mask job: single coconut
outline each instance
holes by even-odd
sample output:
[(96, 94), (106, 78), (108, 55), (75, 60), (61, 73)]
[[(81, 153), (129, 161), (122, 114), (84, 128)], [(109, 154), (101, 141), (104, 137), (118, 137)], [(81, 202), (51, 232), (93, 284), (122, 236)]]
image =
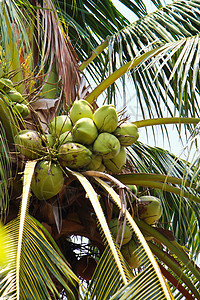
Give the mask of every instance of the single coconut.
[(94, 112), (93, 119), (100, 133), (101, 132), (107, 132), (111, 133), (114, 132), (117, 127), (118, 123), (118, 118), (116, 110), (114, 106), (112, 105), (103, 105), (103, 106), (99, 108)]
[(50, 147), (51, 149), (54, 145), (56, 140), (55, 137), (56, 136), (54, 136), (51, 134), (44, 134), (42, 137), (42, 138), (44, 141), (44, 145)]
[(20, 93), (14, 89), (10, 89), (8, 93), (7, 91), (7, 95), (12, 102), (20, 103), (24, 103), (24, 104), (28, 103), (26, 101), (21, 94), (22, 93)]
[(137, 191), (137, 186), (135, 185), (127, 185), (127, 186), (133, 194), (137, 196), (138, 190)]
[(91, 280), (93, 274), (95, 270), (97, 265), (97, 261), (92, 257), (88, 255), (86, 255), (82, 257), (77, 261), (76, 269), (77, 275), (84, 279), (88, 281)]
[(105, 172), (106, 167), (101, 163), (99, 167), (99, 169), (98, 167), (95, 171), (101, 172)]
[(119, 152), (114, 158), (109, 159), (105, 159), (104, 158), (103, 163), (108, 170), (114, 173), (120, 173), (123, 167), (125, 166), (126, 162), (126, 152), (124, 148), (122, 146)]
[(3, 89), (3, 87), (5, 91), (10, 90), (12, 87), (13, 89), (14, 84), (13, 83), (10, 79), (6, 78), (0, 78), (0, 89)]
[(13, 107), (16, 112), (16, 113), (20, 114), (23, 118), (27, 117), (30, 113), (30, 112), (27, 105), (22, 103), (14, 103), (14, 106)]
[(63, 186), (64, 182), (64, 179), (63, 172), (60, 166), (56, 163), (49, 161), (41, 161), (37, 163), (33, 177), (31, 185), (32, 191), (39, 200), (47, 200), (58, 194), (61, 190)]
[(91, 162), (84, 168), (87, 170), (96, 170), (101, 166), (102, 162), (102, 156), (97, 155), (93, 153), (91, 157)]
[(90, 163), (91, 159), (92, 153), (89, 149), (82, 145), (77, 143), (67, 143), (60, 146), (58, 154), (58, 159), (62, 167), (68, 167), (72, 169), (79, 169), (84, 167)]
[(92, 106), (85, 100), (81, 99), (79, 100), (75, 100), (70, 110), (70, 117), (73, 124), (75, 124), (75, 122), (82, 118), (88, 118), (93, 119), (93, 117)]
[(155, 224), (160, 218), (162, 214), (162, 205), (160, 199), (156, 197), (152, 196), (142, 196), (139, 198), (138, 205), (138, 214), (140, 219), (141, 219), (148, 224), (151, 225)]
[(69, 131), (67, 131), (63, 133), (59, 136), (59, 144), (61, 145), (69, 142), (73, 142), (73, 140), (72, 133)]
[(137, 268), (139, 267), (141, 263), (139, 259), (138, 260), (137, 252), (136, 252), (138, 247), (134, 240), (132, 238), (129, 242), (121, 247), (121, 252), (123, 256), (127, 262), (129, 266), (133, 269), (133, 268)]
[(39, 157), (39, 153), (41, 148), (42, 148), (42, 142), (37, 132), (33, 130), (21, 130), (15, 137), (15, 143), (17, 147), (21, 154), (25, 155), (27, 158), (34, 159)]
[(73, 140), (76, 142), (83, 144), (89, 145), (92, 144), (97, 137), (98, 136), (98, 132), (97, 128), (92, 119), (88, 118), (84, 118), (80, 119), (75, 123), (73, 128), (72, 131)]
[(49, 130), (51, 134), (59, 136), (63, 133), (72, 129), (72, 124), (70, 118), (66, 115), (62, 115), (60, 116), (56, 116), (49, 125)]
[(102, 156), (106, 159), (114, 158), (119, 152), (120, 150), (120, 143), (118, 139), (113, 135), (109, 133), (103, 133), (99, 134), (93, 145), (93, 151), (98, 154)]
[(127, 123), (129, 122), (125, 123), (124, 123), (117, 128), (113, 134), (119, 139), (121, 146), (130, 146), (134, 143), (136, 142), (139, 137), (138, 129), (136, 125), (131, 123)]
[[(122, 223), (120, 230), (118, 242), (120, 245), (122, 237), (122, 233), (124, 234), (123, 237), (122, 245), (124, 245), (128, 243), (131, 240), (132, 236), (132, 232), (129, 226), (126, 223), (124, 233), (123, 232), (123, 225)], [(119, 230), (119, 222), (118, 218), (114, 218), (113, 220), (112, 218), (109, 224), (109, 228), (115, 240), (117, 238)]]

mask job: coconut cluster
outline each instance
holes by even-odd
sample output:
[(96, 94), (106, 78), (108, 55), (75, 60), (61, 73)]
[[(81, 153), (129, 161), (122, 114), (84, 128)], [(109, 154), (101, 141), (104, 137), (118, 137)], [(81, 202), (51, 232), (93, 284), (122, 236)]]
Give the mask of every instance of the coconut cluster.
[[(115, 211), (114, 216), (111, 220), (109, 224), (110, 231), (115, 241), (120, 245), (122, 245), (121, 249), (121, 253), (131, 268), (137, 268), (141, 265), (141, 261), (138, 256), (137, 251), (138, 253), (138, 246), (131, 229), (127, 223), (123, 229), (123, 223), (120, 227), (119, 219), (115, 217)], [(161, 200), (155, 196), (142, 196), (138, 198), (138, 202), (135, 208), (135, 213), (137, 217), (145, 222), (150, 225), (153, 226), (156, 224), (162, 215), (162, 207)], [(129, 187), (134, 194), (137, 194), (136, 185), (129, 185)], [(146, 240), (150, 240), (153, 238), (144, 234)]]
[(119, 221), (118, 218), (112, 218), (109, 224), (109, 228), (112, 235), (115, 241), (117, 239), (118, 244), (121, 244), (122, 246), (120, 251), (124, 258), (127, 262), (131, 268), (136, 268), (140, 266), (141, 262), (138, 257), (137, 252), (137, 248), (138, 248), (137, 244), (134, 239), (130, 226), (126, 223), (124, 228), (123, 224), (119, 225)]
[(104, 105), (93, 112), (91, 105), (85, 100), (81, 99), (74, 102), (70, 110), (69, 115), (64, 115), (55, 117), (49, 126), (50, 133), (55, 139), (58, 149), (58, 160), (63, 167), (68, 167), (75, 170), (83, 169), (88, 170), (103, 171), (107, 170), (112, 173), (120, 173), (126, 162), (126, 152), (125, 147), (132, 145), (138, 138), (139, 134), (136, 125), (127, 122), (120, 125), (115, 107), (112, 105)]
[[(125, 147), (132, 145), (138, 139), (139, 135), (137, 128), (134, 124), (126, 122), (121, 125), (119, 123), (117, 112), (113, 105), (104, 105), (94, 111), (91, 105), (86, 101), (82, 99), (74, 102), (68, 114), (57, 116), (53, 119), (49, 125), (49, 132), (43, 135), (34, 130), (21, 130), (15, 137), (15, 143), (18, 151), (28, 159), (40, 159), (40, 162), (38, 162), (32, 183), (32, 190), (39, 200), (46, 200), (57, 194), (62, 187), (53, 189), (54, 179), (60, 174), (61, 167), (67, 167), (73, 170), (84, 170), (107, 171), (111, 173), (120, 173), (126, 163), (126, 152)], [(50, 152), (54, 162), (52, 165), (48, 160), (42, 160), (45, 155), (47, 158)], [(51, 191), (47, 191), (48, 184)], [(58, 172), (54, 171), (57, 167)], [(63, 177), (63, 174), (58, 176)], [(55, 186), (58, 184), (55, 181)]]
[(28, 116), (30, 112), (27, 104), (28, 104), (27, 102), (20, 92), (19, 92), (14, 88), (14, 84), (13, 83), (10, 79), (1, 77), (0, 80), (0, 89), (5, 97), (12, 107), (15, 113), (18, 114), (19, 114), (24, 118)]

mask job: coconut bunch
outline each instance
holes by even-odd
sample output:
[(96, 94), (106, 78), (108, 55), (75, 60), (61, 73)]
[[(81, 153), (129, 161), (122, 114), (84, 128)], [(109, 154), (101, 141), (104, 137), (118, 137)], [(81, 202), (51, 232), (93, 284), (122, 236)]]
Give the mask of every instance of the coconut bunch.
[(124, 228), (123, 224), (120, 226), (118, 218), (112, 218), (109, 224), (109, 228), (112, 235), (115, 241), (120, 245), (121, 245), (121, 249), (120, 250), (122, 255), (130, 267), (131, 268), (137, 268), (140, 266), (141, 262), (138, 257), (137, 252), (138, 246), (135, 240), (134, 235), (128, 224), (126, 223)]
[(22, 95), (22, 94), (15, 89), (14, 86), (13, 82), (10, 79), (1, 77), (0, 80), (0, 90), (2, 94), (6, 99), (12, 107), (16, 113), (17, 114), (19, 114), (24, 118), (28, 116), (30, 112), (29, 113), (28, 103)]
[[(86, 101), (82, 99), (74, 102), (68, 114), (55, 117), (48, 126), (50, 131), (46, 134), (42, 134), (34, 130), (21, 130), (15, 137), (15, 143), (18, 151), (28, 159), (40, 159), (37, 165), (32, 184), (32, 189), (37, 198), (42, 200), (46, 200), (58, 193), (58, 189), (52, 188), (51, 193), (45, 190), (49, 182), (49, 187), (53, 185), (53, 178), (57, 176), (52, 176), (57, 165), (59, 175), (62, 167), (67, 167), (73, 170), (92, 170), (113, 173), (120, 173), (126, 163), (126, 147), (132, 145), (139, 137), (137, 127), (133, 124), (127, 122), (120, 125), (116, 109), (113, 105), (104, 105), (94, 111), (91, 105)], [(50, 160), (53, 160), (53, 164), (51, 164)]]
[(136, 126), (131, 123), (124, 123), (119, 126), (118, 116), (115, 107), (112, 105), (104, 105), (93, 112), (92, 106), (85, 100), (81, 99), (74, 102), (70, 110), (69, 115), (56, 116), (49, 126), (50, 133), (55, 139), (55, 145), (57, 145), (58, 153), (58, 160), (63, 167), (68, 167), (75, 170), (79, 169), (100, 171), (104, 171), (106, 170), (112, 173), (120, 173), (125, 165), (126, 163), (126, 152), (125, 147), (132, 145), (138, 138), (139, 134)]
[[(119, 223), (119, 219), (116, 217), (118, 212), (117, 213), (114, 209), (113, 213), (113, 217), (109, 224), (110, 231), (112, 235), (114, 240), (121, 246), (120, 250), (122, 255), (128, 264), (132, 268), (138, 268), (141, 264), (140, 260), (137, 253), (139, 248), (134, 236), (128, 224), (126, 222), (125, 227)], [(154, 226), (158, 221), (162, 215), (162, 206), (161, 201), (159, 198), (152, 196), (142, 196), (138, 198), (137, 205), (135, 205), (135, 216), (142, 220), (151, 226)], [(137, 195), (136, 185), (128, 185), (131, 191), (136, 195)], [(145, 239), (148, 241), (152, 239), (152, 237), (144, 234)]]

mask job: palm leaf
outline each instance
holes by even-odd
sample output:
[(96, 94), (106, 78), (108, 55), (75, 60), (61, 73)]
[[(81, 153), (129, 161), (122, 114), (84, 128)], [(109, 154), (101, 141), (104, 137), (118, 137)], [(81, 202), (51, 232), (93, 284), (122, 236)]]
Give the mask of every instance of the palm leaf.
[(164, 275), (167, 267), (170, 272), (170, 274), (173, 274), (174, 278), (183, 286), (185, 286), (190, 290), (192, 294), (198, 297), (198, 284), (196, 284), (198, 281), (194, 275), (189, 271), (188, 272), (187, 266), (183, 265), (177, 258), (171, 255), (162, 248), (154, 243), (150, 242), (149, 241), (149, 245), (153, 252), (165, 266), (164, 269)]
[(110, 248), (116, 262), (119, 271), (124, 283), (127, 283), (127, 279), (120, 261), (118, 253), (115, 245), (114, 244), (111, 234), (109, 229), (102, 209), (97, 195), (95, 191), (89, 181), (81, 174), (80, 173), (69, 170), (68, 170), (71, 174), (75, 176), (80, 182), (88, 195), (93, 207), (99, 222), (101, 226), (102, 231), (105, 237), (105, 243), (109, 245)]
[[(183, 245), (187, 244), (192, 251), (192, 255), (196, 256), (198, 252), (199, 246), (197, 242), (199, 239), (199, 230), (200, 226), (199, 219), (199, 204), (185, 197), (181, 197), (177, 194), (166, 192), (164, 191), (166, 183), (171, 181), (170, 186), (173, 187), (181, 187), (181, 191), (187, 191), (195, 196), (199, 197), (198, 191), (199, 187), (197, 177), (194, 178), (194, 171), (189, 163), (179, 158), (167, 151), (157, 147), (151, 147), (141, 143), (137, 143), (128, 149), (131, 162), (134, 166), (135, 170), (137, 173), (133, 175), (125, 175), (116, 176), (116, 178), (127, 184), (135, 184), (135, 180), (138, 175), (138, 180), (140, 180), (137, 184), (140, 189), (141, 194), (149, 192), (148, 193), (158, 197), (161, 199), (164, 211), (163, 217), (160, 222), (165, 229), (170, 229), (178, 241)], [(142, 188), (144, 183), (141, 182), (142, 178), (148, 180), (150, 175), (154, 181), (149, 188)], [(160, 187), (153, 190), (154, 183), (158, 180)], [(191, 218), (194, 222), (194, 226), (192, 229), (190, 222)], [(162, 174), (167, 177), (161, 179), (159, 174)], [(178, 181), (171, 180), (170, 177), (177, 178)], [(194, 167), (198, 166), (197, 161), (194, 161)], [(153, 174), (157, 174), (154, 179)], [(129, 176), (133, 179), (129, 181)], [(196, 232), (195, 236), (192, 234)]]
[[(162, 106), (166, 106), (170, 115), (178, 114), (182, 116), (199, 116), (199, 106), (197, 93), (199, 94), (199, 30), (199, 4), (195, 1), (191, 1), (187, 4), (183, 1), (177, 1), (150, 14), (128, 26), (108, 38), (109, 44), (107, 53), (103, 52), (100, 56), (99, 62), (95, 61), (91, 68), (97, 67), (96, 74), (105, 74), (99, 77), (100, 82), (107, 77), (122, 65), (157, 47), (164, 47), (162, 51), (148, 58), (139, 68), (135, 69), (131, 72), (140, 108), (144, 118), (151, 117), (163, 117)], [(115, 90), (112, 85), (108, 91), (108, 101), (111, 102), (115, 97)], [(101, 59), (104, 65), (107, 61), (107, 66), (103, 66), (105, 71), (99, 72), (99, 66)], [(147, 113), (144, 113), (144, 106), (147, 106)], [(175, 106), (174, 113), (170, 108)]]
[(28, 215), (29, 194), (31, 182), (36, 162), (37, 161), (28, 161), (24, 171), (24, 179), (22, 201), (20, 214), (18, 218), (13, 220), (5, 226), (5, 228), (9, 235), (11, 244), (13, 245), (13, 251), (10, 255), (9, 265), (7, 272), (8, 276), (1, 274), (1, 296), (4, 297), (5, 292), (9, 292), (12, 296), (16, 295), (16, 299), (20, 299), (22, 297), (24, 299), (30, 296), (34, 299), (39, 299), (40, 297), (48, 299), (59, 295), (59, 293), (52, 279), (52, 275), (56, 279), (71, 297), (75, 299), (71, 290), (74, 285), (73, 281), (77, 279), (69, 267), (63, 256), (56, 252), (49, 242), (47, 240), (42, 231), (38, 227), (31, 216)]
[[(30, 42), (27, 35), (26, 29), (27, 23), (22, 13), (17, 5), (14, 1), (5, 1), (3, 5), (0, 6), (0, 33), (2, 41), (2, 50), (1, 59), (3, 63), (4, 71), (5, 74), (11, 73), (14, 81), (18, 83), (16, 87), (22, 94), (25, 90), (24, 79), (24, 75), (22, 71), (19, 52), (25, 61), (25, 56), (30, 50)], [(25, 46), (27, 51), (25, 55), (25, 53)]]
[(9, 150), (6, 137), (5, 134), (4, 127), (3, 129), (1, 122), (0, 125), (0, 200), (0, 219), (4, 222), (6, 217), (9, 204), (9, 197), (10, 197), (9, 193), (9, 189), (10, 185), (9, 178), (11, 178), (11, 162), (9, 156)]
[[(154, 112), (148, 108), (148, 115), (143, 115), (143, 117), (162, 116), (162, 112), (159, 109), (158, 102), (163, 101), (164, 106), (166, 103), (166, 99), (170, 100), (182, 116), (195, 115), (199, 116), (198, 99), (194, 92), (199, 93), (199, 82), (198, 78), (199, 74), (198, 70), (199, 58), (198, 50), (199, 46), (199, 8), (198, 3), (191, 1), (187, 4), (182, 1), (178, 1), (160, 9), (138, 21), (135, 22), (119, 32), (109, 40), (110, 45), (114, 45), (113, 38), (115, 42), (115, 47), (109, 46), (109, 57), (113, 57), (119, 54), (123, 58), (122, 62), (124, 63), (139, 55), (140, 51), (146, 51), (156, 47), (165, 45), (165, 50), (153, 59), (146, 62), (137, 70), (132, 73), (132, 76), (139, 99), (145, 98), (140, 107), (145, 104), (149, 103), (148, 97), (151, 93), (151, 106), (154, 107)], [(112, 71), (117, 67), (115, 64), (118, 60), (114, 60), (112, 64)], [(189, 109), (184, 112), (181, 102)], [(197, 110), (192, 106), (188, 103), (196, 103)], [(187, 96), (186, 91), (190, 90), (190, 95)], [(187, 5), (192, 9), (190, 11)], [(194, 80), (190, 79), (194, 76)], [(171, 113), (169, 108), (167, 109)]]
[[(153, 256), (140, 230), (137, 226), (130, 214), (124, 207), (121, 202), (122, 200), (116, 192), (112, 189), (111, 190), (108, 184), (101, 180), (97, 177), (95, 177), (95, 179), (110, 195), (116, 204), (122, 211), (129, 224), (137, 237), (139, 245), (138, 256), (142, 263), (142, 266), (144, 263), (144, 273), (148, 270), (153, 277), (156, 278), (155, 282), (156, 288), (156, 292), (161, 289), (161, 299), (173, 299), (170, 297), (172, 297), (165, 282), (163, 277)], [(152, 296), (155, 293), (154, 286), (149, 287), (149, 285), (146, 290), (144, 291), (148, 293)], [(124, 190), (123, 192), (122, 190), (122, 196), (123, 194)], [(143, 294), (144, 290), (144, 288), (142, 292)]]
[[(177, 244), (172, 245), (172, 242), (169, 242), (167, 238), (163, 236), (161, 239), (161, 233), (156, 234), (154, 234), (157, 231), (150, 226), (141, 221), (137, 221), (137, 219), (135, 219), (137, 224), (143, 229), (148, 227), (149, 230), (147, 232), (149, 236), (154, 235), (153, 236), (167, 247), (169, 247), (170, 251), (171, 251), (177, 255), (178, 259), (180, 259), (184, 266), (187, 266), (187, 273), (188, 271), (192, 274), (196, 276), (195, 280), (199, 281), (200, 275), (198, 271), (196, 267), (195, 269), (184, 251), (180, 251), (180, 247), (176, 248)], [(193, 292), (196, 297), (198, 294), (198, 292), (194, 283), (193, 284), (187, 276), (183, 277), (184, 281), (188, 284), (187, 286), (191, 288), (192, 294)], [(144, 286), (141, 291), (141, 297), (149, 297), (153, 295), (154, 290), (152, 290), (152, 294), (150, 293), (150, 289), (148, 286), (147, 291), (144, 291)], [(137, 295), (138, 291), (134, 292), (136, 293), (135, 295), (133, 290), (129, 291), (130, 286), (128, 284), (128, 290), (126, 294), (124, 295), (124, 299), (128, 299), (129, 295), (132, 297), (136, 295)], [(126, 212), (126, 216), (128, 221), (132, 226), (133, 227), (136, 234), (138, 233), (135, 226), (134, 225), (128, 212)], [(182, 273), (182, 269), (180, 267), (180, 269), (173, 267), (173, 270), (180, 275)], [(96, 179), (105, 189), (107, 185), (98, 178), (96, 178)], [(123, 287), (121, 293), (118, 291), (117, 296), (119, 292), (119, 296), (126, 290), (126, 287)], [(114, 200), (117, 200), (117, 197), (114, 197), (113, 194), (114, 192), (109, 191), (111, 195)], [(144, 275), (139, 274), (138, 277), (139, 283), (141, 279), (141, 276), (149, 276), (147, 275), (148, 274)], [(120, 200), (119, 200), (115, 203), (119, 206), (121, 206), (120, 204)], [(140, 240), (140, 235), (139, 233), (139, 238), (141, 243), (143, 247), (144, 245), (142, 242), (142, 237)], [(168, 261), (164, 260), (164, 264), (168, 265)], [(164, 254), (160, 256), (159, 257), (159, 258), (165, 258)], [(147, 255), (149, 255), (149, 252), (147, 251)], [(148, 271), (150, 267), (148, 265)], [(169, 266), (171, 267), (170, 263)], [(135, 285), (134, 288), (136, 289)], [(152, 233), (154, 230), (153, 234)], [(147, 250), (146, 248), (144, 249)], [(113, 297), (115, 300), (114, 296)]]
[[(122, 278), (115, 260), (109, 247), (107, 246), (102, 255), (100, 259), (96, 268), (89, 286), (85, 295), (85, 299), (97, 299), (98, 297), (101, 299), (110, 299), (111, 296), (121, 288), (124, 286)], [(133, 278), (133, 274), (132, 272), (124, 260), (119, 250), (118, 253), (121, 263), (123, 264), (125, 273), (128, 280), (129, 281)]]
[[(128, 300), (135, 299), (141, 299), (139, 300), (146, 299), (167, 299), (167, 297), (163, 295), (161, 287), (159, 290), (158, 285), (158, 283), (155, 276), (152, 272), (151, 268), (147, 268), (149, 269), (146, 271), (142, 271), (134, 278), (124, 287), (111, 297), (111, 300), (115, 300), (119, 299), (123, 300), (128, 299)], [(174, 299), (172, 295), (171, 294), (171, 298), (168, 299)]]
[[(43, 67), (50, 59), (50, 64), (48, 72), (49, 77), (54, 61), (56, 65), (56, 70), (58, 75), (59, 81), (62, 77), (63, 85), (63, 89), (65, 94), (66, 100), (64, 106), (66, 110), (66, 104), (70, 105), (70, 101), (76, 99), (78, 89), (80, 84), (80, 76), (78, 66), (78, 58), (68, 38), (65, 34), (60, 23), (57, 13), (51, 0), (47, 0), (43, 5), (43, 9), (41, 9), (43, 16), (43, 20), (44, 24), (43, 29), (44, 30), (43, 51), (41, 61)], [(45, 50), (48, 49), (48, 51)]]

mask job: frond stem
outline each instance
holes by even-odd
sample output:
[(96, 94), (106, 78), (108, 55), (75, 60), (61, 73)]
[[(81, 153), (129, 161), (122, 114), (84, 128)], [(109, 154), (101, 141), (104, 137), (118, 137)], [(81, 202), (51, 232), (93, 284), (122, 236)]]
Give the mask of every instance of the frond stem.
[(142, 127), (152, 126), (155, 125), (172, 124), (196, 124), (200, 122), (200, 118), (192, 118), (182, 117), (184, 118), (176, 117), (169, 117), (167, 118), (159, 118), (149, 119), (132, 122), (134, 124), (139, 128)]
[(151, 50), (146, 53), (145, 53), (139, 57), (132, 60), (125, 64), (121, 67), (115, 71), (107, 78), (103, 81), (87, 96), (85, 100), (89, 102), (90, 104), (104, 91), (119, 78), (127, 72), (139, 65), (139, 64), (149, 56), (156, 52), (156, 50), (158, 54), (158, 52), (159, 48), (158, 48)]
[(83, 61), (83, 62), (80, 66), (80, 70), (82, 71), (98, 56), (106, 47), (107, 49), (108, 43), (108, 39), (105, 39), (100, 45), (95, 48), (91, 55), (87, 60)]

